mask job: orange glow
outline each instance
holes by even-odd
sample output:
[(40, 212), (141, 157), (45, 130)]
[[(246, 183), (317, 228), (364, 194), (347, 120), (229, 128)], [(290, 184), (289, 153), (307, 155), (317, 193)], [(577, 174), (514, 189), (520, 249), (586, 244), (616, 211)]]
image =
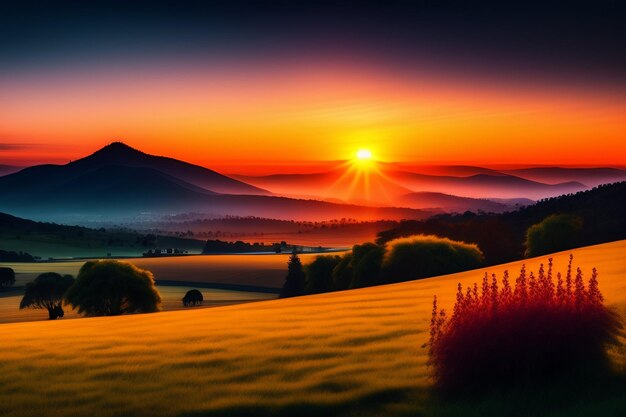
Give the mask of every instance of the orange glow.
[(237, 167), (256, 163), (267, 164), (301, 160), (340, 160), (364, 145), (381, 161), (458, 162), (477, 164), (623, 164), (626, 159), (626, 98), (618, 92), (577, 90), (546, 86), (493, 85), (461, 79), (445, 79), (429, 74), (408, 78), (381, 71), (357, 69), (346, 66), (308, 66), (254, 73), (247, 70), (228, 71), (217, 68), (130, 71), (102, 71), (34, 77), (6, 76), (0, 79), (3, 99), (0, 104), (0, 142), (23, 143), (25, 147), (0, 151), (0, 163), (65, 162), (85, 155), (114, 140), (121, 140), (148, 153), (166, 155), (218, 169), (228, 165), (228, 172), (237, 172)]

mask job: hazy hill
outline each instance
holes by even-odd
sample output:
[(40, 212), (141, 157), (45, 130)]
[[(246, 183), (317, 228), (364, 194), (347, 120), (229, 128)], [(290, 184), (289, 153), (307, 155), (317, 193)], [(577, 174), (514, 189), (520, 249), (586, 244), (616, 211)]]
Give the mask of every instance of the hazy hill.
[(494, 201), (489, 199), (482, 199), (456, 196), (442, 193), (430, 192), (415, 192), (403, 196), (399, 199), (399, 203), (404, 206), (415, 208), (430, 208), (437, 207), (450, 212), (463, 212), (467, 211), (478, 212), (488, 212), (499, 213), (513, 210), (521, 206), (527, 205), (528, 202), (523, 203), (517, 200), (512, 200), (502, 199), (498, 201)]
[(479, 174), (463, 177), (429, 175), (403, 171), (389, 172), (390, 177), (401, 185), (416, 191), (422, 191), (441, 192), (458, 196), (481, 198), (529, 198), (535, 200), (588, 189), (584, 184), (572, 181), (556, 184), (546, 184), (517, 177), (512, 175), (494, 174)]
[(554, 167), (538, 167), (536, 168), (518, 169), (503, 171), (513, 175), (535, 181), (547, 183), (554, 183), (570, 181), (574, 181), (582, 183), (590, 187), (593, 187), (598, 185), (626, 180), (626, 170), (614, 168), (576, 168)]

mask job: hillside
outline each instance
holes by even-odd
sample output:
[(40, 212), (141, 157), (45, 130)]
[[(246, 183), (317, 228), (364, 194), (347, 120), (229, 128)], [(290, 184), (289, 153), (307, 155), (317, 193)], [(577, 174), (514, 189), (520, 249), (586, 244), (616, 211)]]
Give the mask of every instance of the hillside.
[(578, 235), (578, 242), (572, 242), (572, 247), (583, 246), (612, 241), (626, 238), (626, 219), (623, 214), (626, 203), (626, 181), (602, 186), (586, 191), (543, 200), (515, 211), (499, 214), (477, 214), (467, 213), (436, 216), (422, 221), (402, 221), (398, 227), (379, 233), (377, 242), (382, 243), (400, 237), (415, 234), (433, 234), (467, 242), (477, 243), (485, 255), (487, 264), (496, 264), (523, 258), (525, 235), (527, 228), (541, 221), (549, 215), (568, 213), (579, 217), (582, 221), (582, 227)]
[(518, 207), (527, 204), (521, 204), (514, 200), (501, 199), (500, 201), (494, 201), (489, 199), (485, 199), (462, 197), (441, 193), (433, 192), (417, 192), (404, 195), (400, 199), (400, 204), (413, 208), (429, 208), (438, 207), (450, 212), (454, 212), (461, 213), (466, 211), (479, 212), (489, 212), (498, 213), (507, 211), (511, 211)]
[[(455, 416), (463, 406), (463, 416), (508, 415), (576, 416), (595, 415), (624, 415), (626, 409), (623, 380), (597, 388), (582, 381), (574, 381), (568, 387), (548, 386), (535, 397), (529, 395), (477, 398), (470, 404), (437, 400), (429, 394), (425, 350), (421, 346), (427, 340), (432, 298), (437, 293), (441, 306), (452, 307), (457, 282), (468, 283), (481, 279), (483, 269), (451, 275), (385, 286), (296, 298), (201, 310), (52, 322), (2, 324), (3, 342), (0, 346), (0, 392), (3, 398), (3, 415), (7, 417), (106, 416), (288, 416), (347, 415), (370, 416)], [(626, 313), (626, 264), (623, 259), (626, 240), (572, 251), (576, 262), (587, 274), (593, 266), (599, 269), (601, 288), (608, 303)], [(522, 261), (485, 269), (500, 275), (505, 268), (516, 274)], [(569, 251), (554, 255), (555, 269), (564, 271)], [(523, 261), (533, 270), (548, 257)], [(614, 357), (620, 363), (626, 363), (623, 352)]]

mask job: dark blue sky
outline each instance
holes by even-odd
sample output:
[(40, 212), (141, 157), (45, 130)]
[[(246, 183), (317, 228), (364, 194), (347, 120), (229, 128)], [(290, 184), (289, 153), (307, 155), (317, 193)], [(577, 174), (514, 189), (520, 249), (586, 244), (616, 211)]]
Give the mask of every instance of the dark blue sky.
[(504, 77), (578, 83), (601, 84), (623, 88), (626, 73), (625, 26), (626, 17), (619, 1), (601, 2), (534, 3), (530, 2), (483, 2), (471, 4), (443, 2), (342, 2), (250, 1), (246, 2), (154, 2), (125, 5), (47, 2), (21, 2), (17, 5), (5, 5), (1, 13), (2, 71), (45, 71), (55, 67), (116, 61), (174, 59), (178, 56), (210, 57), (236, 55), (266, 58), (296, 59), (300, 56), (353, 56), (406, 70), (425, 62), (432, 66), (452, 71), (472, 73), (482, 77)]

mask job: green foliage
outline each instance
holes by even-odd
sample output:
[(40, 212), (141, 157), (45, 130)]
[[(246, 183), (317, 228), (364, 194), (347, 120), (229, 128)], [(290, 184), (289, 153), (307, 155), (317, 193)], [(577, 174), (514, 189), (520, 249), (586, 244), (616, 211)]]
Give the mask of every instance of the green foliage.
[(301, 261), (297, 254), (294, 252), (290, 257), (288, 264), (288, 272), (281, 292), (279, 297), (283, 298), (301, 295), (304, 293), (305, 285), (305, 275)]
[(305, 267), (305, 275), (306, 279), (305, 286), (305, 292), (308, 294), (320, 293), (330, 291), (333, 283), (332, 276), (333, 269), (341, 262), (341, 257), (336, 255), (324, 255), (322, 256), (318, 256), (315, 260)]
[(484, 259), (483, 255), (477, 245), (465, 243), (431, 235), (416, 235), (397, 239), (387, 242), (387, 249), (382, 268), (382, 274), (393, 282), (404, 281), (458, 272), (480, 267)]
[(20, 309), (28, 308), (39, 309), (47, 309), (49, 314), (49, 319), (52, 320), (64, 316), (62, 305), (64, 295), (74, 282), (74, 278), (70, 275), (61, 276), (59, 273), (49, 272), (38, 275), (34, 282), (28, 283), (26, 286), (24, 295), (20, 303)]
[(15, 282), (15, 273), (13, 269), (12, 268), (4, 267), (0, 267), (0, 288), (3, 288), (12, 286)]
[(577, 247), (579, 240), (579, 233), (582, 227), (582, 220), (580, 217), (568, 214), (560, 214), (558, 215), (551, 215), (547, 217), (542, 221), (529, 227), (527, 231), (525, 245), (526, 249), (525, 254), (526, 257), (533, 257), (565, 250)]
[(350, 288), (356, 288), (374, 285), (382, 284), (380, 276), (381, 267), (385, 251), (384, 247), (371, 243), (363, 243), (365, 244), (353, 246), (351, 259), (352, 279), (350, 284)]
[(66, 301), (80, 312), (88, 316), (107, 316), (131, 313), (146, 313), (158, 311), (161, 303), (161, 297), (155, 286), (153, 275), (150, 271), (141, 269), (129, 263), (112, 260), (87, 261), (81, 268), (75, 283), (66, 294)]
[(332, 289), (335, 290), (342, 290), (350, 288), (352, 282), (353, 276), (352, 258), (353, 256), (351, 252), (348, 252), (341, 257), (341, 261), (336, 265), (332, 272), (332, 280), (333, 284)]

